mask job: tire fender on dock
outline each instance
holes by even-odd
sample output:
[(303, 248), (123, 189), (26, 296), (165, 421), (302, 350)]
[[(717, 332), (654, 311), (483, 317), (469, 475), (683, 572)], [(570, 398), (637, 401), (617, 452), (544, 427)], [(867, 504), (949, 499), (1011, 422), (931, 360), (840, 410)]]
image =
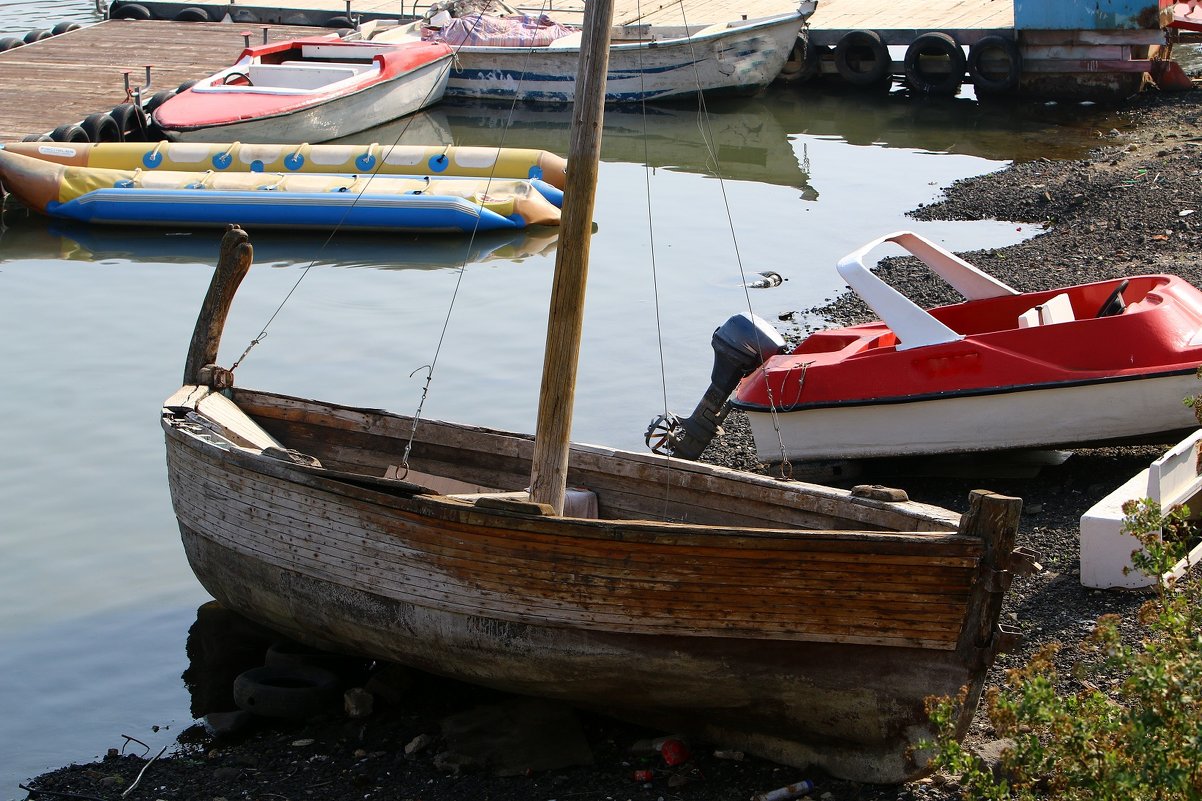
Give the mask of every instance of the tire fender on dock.
[(146, 20), (152, 19), (152, 14), (146, 6), (135, 3), (130, 3), (119, 6), (115, 11), (110, 10), (109, 18), (120, 19)]
[(21, 38), (13, 37), (0, 38), (0, 53), (17, 47), (23, 46), (25, 43)]
[(788, 82), (806, 82), (819, 75), (821, 55), (830, 49), (817, 45), (803, 38), (798, 38), (788, 60), (782, 69), (781, 79)]
[(966, 66), (966, 58), (961, 47), (952, 36), (941, 32), (927, 32), (916, 37), (907, 49), (904, 60), (904, 69), (907, 82), (914, 91), (928, 95), (953, 96), (958, 92), (963, 82)]
[(110, 113), (121, 134), (121, 141), (145, 141), (148, 130), (148, 121), (146, 113), (133, 103), (125, 103), (115, 107)]
[[(1018, 87), (1022, 73), (1022, 56), (1017, 44), (1014, 40), (998, 35), (988, 35), (970, 47), (966, 65), (969, 76), (979, 93), (996, 94), (1011, 91)], [(1003, 59), (1006, 65), (1004, 71), (1000, 71), (997, 66)]]
[(99, 112), (88, 116), (80, 125), (87, 135), (90, 142), (118, 142), (123, 140), (122, 132), (117, 123), (109, 113)]
[(56, 127), (50, 134), (50, 138), (54, 141), (58, 142), (85, 143), (90, 141), (88, 134), (78, 123), (68, 123)]
[(836, 45), (834, 51), (834, 60), (837, 71), (849, 83), (857, 87), (868, 88), (876, 87), (886, 83), (891, 76), (892, 61), (887, 48), (879, 34), (870, 30), (857, 30), (844, 35)]
[(174, 17), (174, 21), (189, 22), (206, 22), (210, 21), (209, 13), (205, 9), (198, 7), (190, 7), (182, 10)]

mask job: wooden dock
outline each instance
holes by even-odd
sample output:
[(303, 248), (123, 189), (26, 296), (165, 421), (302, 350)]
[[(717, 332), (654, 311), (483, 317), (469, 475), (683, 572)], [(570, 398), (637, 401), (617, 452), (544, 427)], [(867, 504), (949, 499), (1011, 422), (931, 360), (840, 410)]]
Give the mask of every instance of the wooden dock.
[[(109, 20), (0, 53), (0, 106), (6, 110), (0, 116), (0, 141), (19, 141), (27, 135), (46, 133), (63, 124), (79, 122), (94, 112), (106, 112), (127, 101), (122, 70), (129, 70), (131, 84), (136, 87), (145, 84), (145, 65), (152, 65), (149, 93), (177, 87), (180, 83), (208, 75), (232, 63), (244, 47), (243, 31), (250, 32), (256, 42), (262, 42), (262, 26), (239, 26), (215, 23), (186, 24), (160, 21)], [(294, 38), (322, 29), (278, 26), (268, 30), (271, 40)]]
[[(111, 0), (110, 15), (130, 14), (154, 19), (113, 19), (0, 53), (0, 99), (6, 112), (0, 116), (0, 143), (43, 133), (128, 102), (122, 71), (128, 69), (132, 86), (145, 84), (144, 64), (152, 65), (150, 86), (143, 97), (210, 74), (230, 64), (243, 47), (245, 31), (260, 42), (265, 24), (272, 40), (330, 31), (330, 27), (303, 26), (298, 23), (347, 24), (347, 16), (387, 20), (423, 13), (430, 0), (289, 0), (288, 5), (259, 5), (243, 0)], [(881, 46), (906, 47), (931, 31), (947, 34), (952, 47), (969, 49), (968, 72), (972, 75), (973, 48), (987, 38), (1021, 51), (1021, 91), (1055, 97), (1063, 84), (1099, 85), (1101, 99), (1109, 92), (1128, 93), (1148, 68), (1146, 49), (1164, 38), (1157, 27), (1114, 31), (1070, 30), (1018, 30), (1013, 0), (821, 0), (804, 36), (821, 51), (810, 73), (848, 77), (847, 69), (839, 70), (836, 44), (853, 34), (873, 36), (884, 81), (903, 73), (903, 63)], [(794, 0), (616, 0), (615, 22), (702, 25), (741, 17), (754, 18), (786, 12), (796, 7)], [(545, 11), (567, 22), (580, 22), (585, 0), (508, 0), (528, 12)], [(1096, 0), (1109, 6), (1130, 5), (1136, 0)], [(210, 22), (174, 21), (208, 15)], [(1016, 69), (1019, 62), (1016, 51), (1009, 60)]]

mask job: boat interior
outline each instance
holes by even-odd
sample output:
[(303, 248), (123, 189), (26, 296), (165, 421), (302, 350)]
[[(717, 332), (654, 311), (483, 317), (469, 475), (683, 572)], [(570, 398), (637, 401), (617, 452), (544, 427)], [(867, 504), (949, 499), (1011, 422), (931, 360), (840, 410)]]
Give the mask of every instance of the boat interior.
[[(1165, 276), (1143, 276), (1129, 279), (1108, 281), (1043, 292), (1001, 296), (931, 309), (928, 313), (959, 335), (970, 336), (1043, 327), (1110, 316), (1135, 314), (1163, 303), (1163, 297), (1155, 290), (1168, 284), (1170, 279)], [(828, 357), (819, 362), (830, 362), (859, 353), (895, 347), (900, 341), (884, 321), (861, 325), (813, 333), (793, 350), (793, 354), (824, 354)]]
[[(165, 404), (166, 413), (203, 428), (206, 440), (217, 434), (233, 448), (294, 463), (298, 468), (402, 495), (428, 494), (467, 504), (486, 505), (493, 501), (527, 502), (534, 442), (529, 436), (423, 419), (414, 431), (413, 419), (376, 410), (355, 409), (309, 400), (239, 389), (230, 396), (196, 387), (185, 387)], [(885, 502), (857, 497), (845, 490), (730, 471), (720, 467), (598, 447), (577, 445), (573, 446), (568, 485), (578, 490), (569, 501), (565, 516), (619, 520), (643, 520), (716, 526), (906, 532), (955, 532), (960, 517), (946, 510), (912, 502)]]

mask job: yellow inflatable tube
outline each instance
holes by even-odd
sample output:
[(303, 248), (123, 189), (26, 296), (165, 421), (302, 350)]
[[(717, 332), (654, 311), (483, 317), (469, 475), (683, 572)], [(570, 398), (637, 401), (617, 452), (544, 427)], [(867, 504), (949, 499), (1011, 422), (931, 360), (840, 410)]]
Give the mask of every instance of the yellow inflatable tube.
[(498, 178), (539, 178), (562, 190), (566, 173), (566, 160), (556, 154), (536, 149), (472, 147), (463, 146), (259, 144), (223, 143), (183, 143), (162, 141), (157, 143), (84, 143), (20, 142), (1, 145), (8, 152), (71, 166), (126, 170), (144, 170), (305, 173), (360, 173)]

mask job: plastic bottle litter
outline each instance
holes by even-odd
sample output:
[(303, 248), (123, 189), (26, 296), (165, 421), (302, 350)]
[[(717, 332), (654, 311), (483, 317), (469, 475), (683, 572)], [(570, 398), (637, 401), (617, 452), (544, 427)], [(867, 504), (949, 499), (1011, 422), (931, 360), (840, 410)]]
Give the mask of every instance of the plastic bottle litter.
[(815, 785), (812, 781), (802, 780), (798, 782), (753, 796), (751, 801), (788, 801), (808, 794), (813, 791)]
[(784, 279), (779, 273), (772, 271), (765, 271), (758, 274), (759, 278), (752, 279), (746, 282), (747, 288), (769, 288), (778, 286), (782, 284)]
[(676, 766), (685, 763), (691, 759), (691, 754), (688, 748), (681, 740), (675, 739), (666, 739), (660, 745), (658, 749), (665, 763), (669, 766)]

